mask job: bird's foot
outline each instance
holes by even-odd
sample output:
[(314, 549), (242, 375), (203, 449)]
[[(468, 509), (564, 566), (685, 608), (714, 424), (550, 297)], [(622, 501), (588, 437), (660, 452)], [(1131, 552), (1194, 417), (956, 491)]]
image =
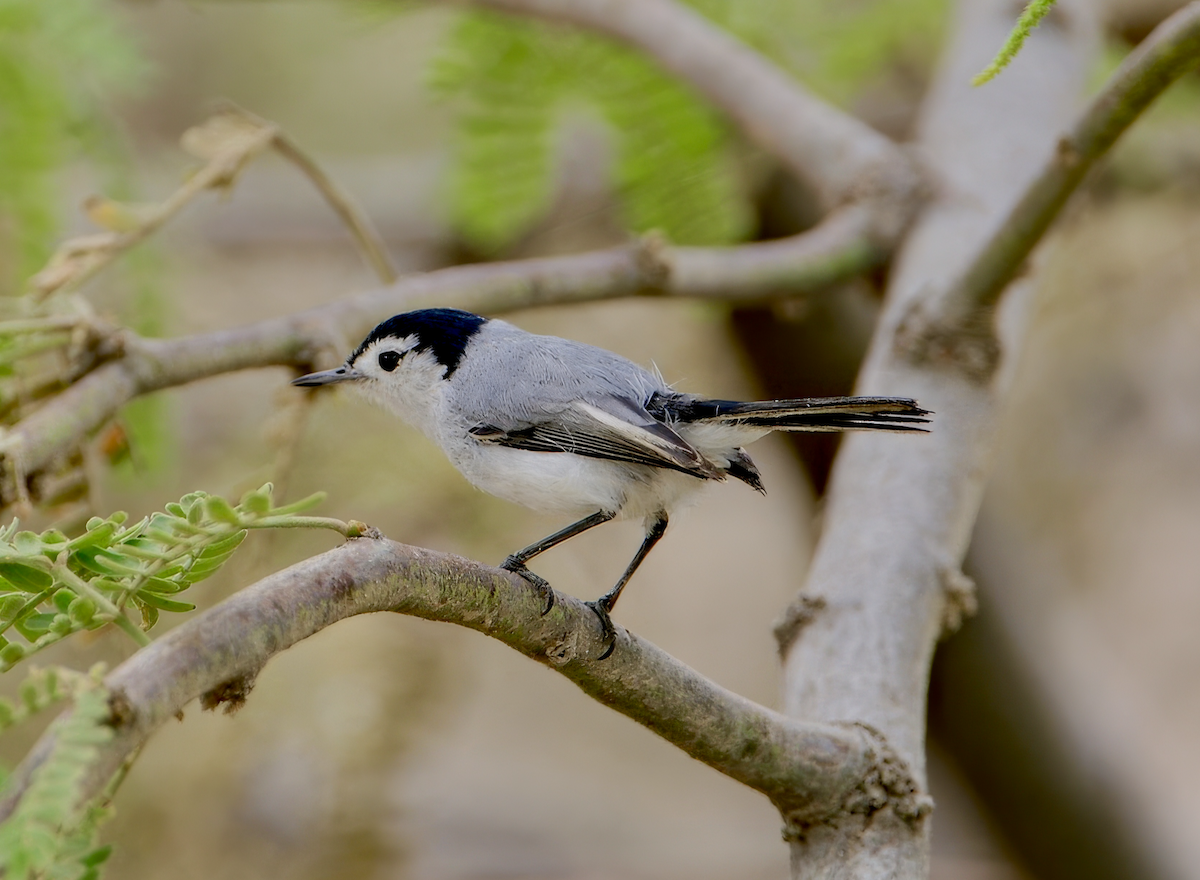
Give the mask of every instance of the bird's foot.
[(555, 592), (549, 582), (529, 569), (524, 562), (510, 555), (500, 567), (518, 575), (529, 583), (544, 601), (544, 607), (541, 613), (544, 617), (555, 605)]
[(600, 621), (603, 640), (607, 643), (607, 647), (597, 660), (603, 660), (609, 657), (615, 649), (616, 639), (615, 628), (610, 615), (609, 604), (606, 600), (607, 596), (600, 599), (583, 603), (596, 614)]

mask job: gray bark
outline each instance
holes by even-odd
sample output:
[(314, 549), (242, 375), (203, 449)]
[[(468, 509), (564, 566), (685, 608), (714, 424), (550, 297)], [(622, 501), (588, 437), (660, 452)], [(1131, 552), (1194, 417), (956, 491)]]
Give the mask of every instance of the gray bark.
[[(960, 5), (953, 41), (922, 114), (918, 138), (919, 152), (938, 176), (935, 197), (899, 253), (886, 304), (857, 388), (858, 393), (911, 395), (936, 412), (934, 433), (920, 438), (849, 436), (834, 467), (823, 534), (802, 596), (825, 605), (789, 647), (785, 660), (785, 708), (796, 717), (834, 721), (857, 720), (881, 731), (923, 787), (926, 689), (932, 652), (945, 622), (953, 622), (966, 585), (959, 568), (979, 504), (990, 452), (997, 405), (1007, 388), (1009, 370), (1001, 370), (985, 385), (955, 363), (915, 363), (895, 346), (896, 333), (913, 304), (946, 287), (960, 274), (1042, 166), (1081, 101), (1084, 78), (1097, 46), (1094, 11), (1085, 3), (1066, 3), (1036, 32), (1017, 61), (994, 82), (976, 91), (968, 83), (1002, 42), (1012, 24), (1013, 5), (1002, 0), (971, 0)], [(850, 815), (837, 822), (793, 829), (793, 878), (926, 877), (929, 869), (929, 822), (884, 808)], [(1007, 308), (1019, 307), (1031, 285), (1019, 283), (1009, 290)], [(1015, 349), (1020, 334), (1009, 334), (1010, 347)]]

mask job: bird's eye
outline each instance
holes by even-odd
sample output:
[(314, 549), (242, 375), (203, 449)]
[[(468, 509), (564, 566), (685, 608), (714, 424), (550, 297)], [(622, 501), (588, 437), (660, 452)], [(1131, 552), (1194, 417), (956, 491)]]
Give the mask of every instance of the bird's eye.
[(378, 364), (384, 371), (389, 372), (394, 371), (400, 362), (401, 356), (399, 353), (393, 350), (387, 350), (380, 353), (378, 357)]

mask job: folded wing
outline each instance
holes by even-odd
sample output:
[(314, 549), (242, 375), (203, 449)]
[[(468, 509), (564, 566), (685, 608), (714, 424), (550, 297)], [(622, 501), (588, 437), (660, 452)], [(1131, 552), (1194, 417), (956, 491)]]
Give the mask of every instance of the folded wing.
[(481, 441), (523, 450), (557, 453), (570, 453), (582, 456), (670, 469), (707, 479), (724, 479), (725, 474), (670, 427), (658, 421), (638, 402), (625, 398), (610, 396), (588, 402), (576, 401), (550, 419), (507, 429), (484, 423), (472, 427), (469, 432)]

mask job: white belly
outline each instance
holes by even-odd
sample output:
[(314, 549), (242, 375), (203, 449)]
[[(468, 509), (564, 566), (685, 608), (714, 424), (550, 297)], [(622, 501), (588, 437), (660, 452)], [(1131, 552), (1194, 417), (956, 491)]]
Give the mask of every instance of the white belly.
[(702, 487), (706, 481), (680, 472), (586, 457), (568, 453), (536, 452), (472, 441), (446, 452), (453, 464), (476, 487), (495, 496), (544, 513), (562, 513), (582, 517), (600, 510), (614, 512), (621, 518), (641, 518), (662, 511), (671, 511), (680, 499)]

